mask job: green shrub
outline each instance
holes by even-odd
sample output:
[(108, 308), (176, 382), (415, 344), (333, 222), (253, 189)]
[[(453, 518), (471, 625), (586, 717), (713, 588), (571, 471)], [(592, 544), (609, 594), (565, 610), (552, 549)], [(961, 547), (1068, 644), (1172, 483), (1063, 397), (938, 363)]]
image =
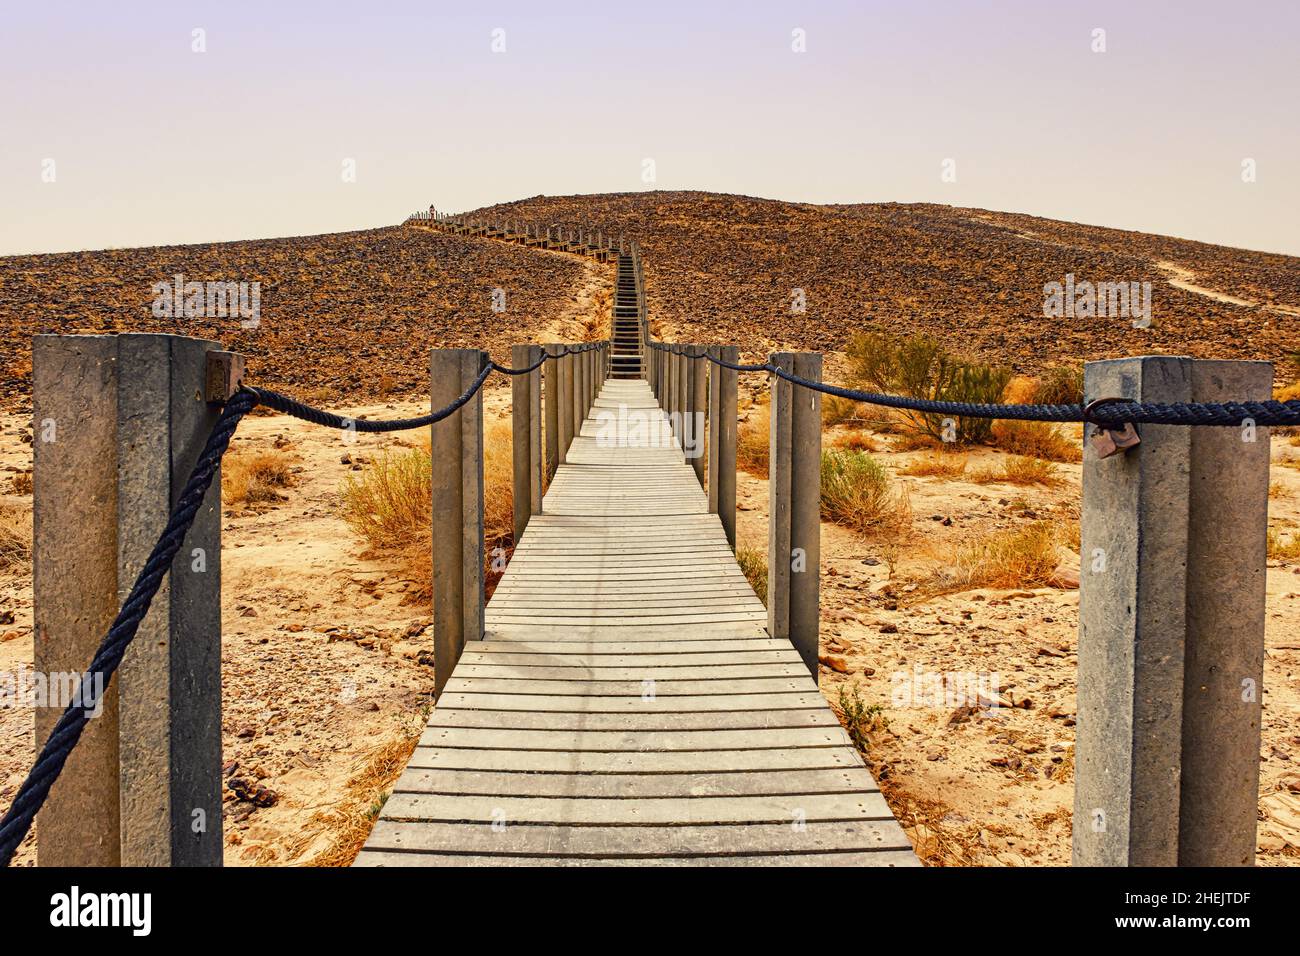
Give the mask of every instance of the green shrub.
[[(851, 377), (856, 383), (872, 390), (931, 400), (976, 403), (998, 403), (1013, 373), (1009, 370), (952, 356), (938, 340), (926, 335), (917, 335), (901, 338), (881, 333), (860, 333), (852, 338), (847, 349)], [(976, 418), (955, 418), (955, 440), (960, 443), (986, 441), (991, 433), (991, 420)], [(917, 429), (939, 440), (945, 438), (944, 415), (902, 411), (901, 415)]]

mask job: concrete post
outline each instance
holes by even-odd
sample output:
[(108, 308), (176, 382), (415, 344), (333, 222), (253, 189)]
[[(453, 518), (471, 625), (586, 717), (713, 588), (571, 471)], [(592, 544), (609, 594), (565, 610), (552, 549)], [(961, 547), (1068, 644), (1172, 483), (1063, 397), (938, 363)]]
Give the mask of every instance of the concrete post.
[(684, 451), (686, 446), (688, 435), (688, 424), (691, 414), (691, 400), (693, 396), (693, 364), (686, 354), (694, 347), (687, 343), (680, 343), (679, 346), (684, 352), (679, 358), (681, 364), (680, 369), (679, 399), (680, 403), (679, 424), (679, 437)]
[[(482, 390), (458, 411), (431, 426), (432, 478), (432, 549), (435, 662), (435, 696), (441, 694), (467, 642), (483, 638), (484, 605), (483, 449)], [(431, 406), (435, 410), (451, 403), (471, 385), (489, 359), (486, 352), (469, 349), (432, 349), (430, 354)]]
[[(575, 433), (574, 428), (575, 413), (573, 409), (574, 382), (573, 367), (574, 356), (570, 353), (564, 355), (558, 360), (561, 370), (558, 408), (559, 424), (558, 432), (560, 446), (559, 461), (562, 465), (567, 459), (567, 452)], [(562, 350), (568, 346), (561, 345)]]
[[(513, 520), (514, 542), (519, 543), (531, 515), (541, 512), (541, 458), (540, 369), (529, 373), (512, 376), (512, 448), (513, 470)], [(541, 347), (529, 345), (514, 345), (512, 349), (511, 364), (516, 368), (525, 368), (535, 363), (541, 357)]]
[(704, 349), (696, 345), (691, 351), (701, 357), (688, 360), (691, 367), (691, 405), (690, 435), (699, 453), (692, 461), (696, 476), (702, 488), (705, 486), (707, 460), (706, 427), (708, 396), (707, 386), (708, 378), (708, 360), (700, 354)]
[[(1090, 446), (1085, 448), (1073, 860), (1076, 865), (1251, 865), (1255, 849), (1266, 561), (1266, 530), (1269, 447), (1266, 428), (1240, 427), (1138, 426), (1141, 444), (1124, 453), (1100, 460)], [(1086, 364), (1085, 398), (1121, 397), (1150, 402), (1260, 400), (1270, 396), (1273, 372), (1269, 363), (1196, 360), (1156, 355)]]
[[(100, 336), (42, 335), (33, 339), (34, 467), (34, 670), (41, 675), (75, 674), (79, 682), (158, 537), (220, 412), (205, 402), (205, 355), (219, 343), (172, 335), (125, 334)], [(104, 688), (102, 713), (91, 720), (39, 816), (38, 863), (43, 866), (218, 866), (222, 863), (221, 752), (220, 478), (219, 473), (114, 680)], [(36, 745), (43, 745), (64, 707), (52, 705), (35, 711)]]
[[(549, 358), (545, 365), (545, 396), (544, 403), (545, 425), (544, 431), (545, 451), (545, 478), (548, 485), (558, 466), (564, 459), (564, 450), (559, 439), (560, 432), (559, 423), (560, 396), (562, 391), (561, 376), (561, 360), (557, 358)], [(564, 346), (553, 343), (549, 343), (543, 346), (549, 356), (558, 356)]]
[[(789, 638), (817, 680), (818, 668), (820, 528), (820, 468), (821, 446), (820, 393), (772, 378), (769, 497), (768, 611), (770, 636)], [(774, 353), (770, 360), (778, 367), (811, 381), (821, 381), (821, 355), (815, 353)]]
[[(710, 363), (708, 372), (709, 394), (708, 432), (709, 438), (708, 469), (708, 499), (710, 512), (718, 514), (728, 541), (734, 552), (736, 541), (736, 451), (738, 408), (738, 372)], [(710, 353), (716, 357), (734, 364), (739, 364), (739, 348), (735, 346), (710, 346)]]
[(576, 438), (581, 434), (582, 423), (585, 417), (585, 411), (583, 399), (584, 379), (584, 370), (585, 366), (584, 357), (585, 353), (574, 353), (571, 357), (573, 365), (571, 396), (572, 428), (572, 436)]

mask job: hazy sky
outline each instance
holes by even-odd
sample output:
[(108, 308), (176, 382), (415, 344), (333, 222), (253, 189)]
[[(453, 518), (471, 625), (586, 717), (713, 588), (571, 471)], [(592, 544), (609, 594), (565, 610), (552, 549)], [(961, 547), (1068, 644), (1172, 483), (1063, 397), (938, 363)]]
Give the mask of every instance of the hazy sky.
[[(929, 201), (1021, 212), (1300, 255), (1300, 4), (1297, 0), (1193, 2), (756, 2), (548, 3), (336, 2), (42, 2), (4, 4), (0, 29), (0, 254), (298, 235), (390, 224), (429, 202), (453, 211), (526, 196), (644, 189), (644, 160), (653, 159), (657, 189), (693, 188), (814, 202)], [(942, 181), (944, 159), (955, 160), (956, 182)], [(1243, 182), (1243, 160), (1254, 160), (1256, 182)], [(193, 52), (195, 29), (204, 31), (205, 52)], [(1096, 29), (1104, 30), (1105, 52), (1093, 52)], [(795, 30), (804, 30), (806, 52), (795, 52)], [(346, 160), (355, 161), (355, 182), (344, 181)]]

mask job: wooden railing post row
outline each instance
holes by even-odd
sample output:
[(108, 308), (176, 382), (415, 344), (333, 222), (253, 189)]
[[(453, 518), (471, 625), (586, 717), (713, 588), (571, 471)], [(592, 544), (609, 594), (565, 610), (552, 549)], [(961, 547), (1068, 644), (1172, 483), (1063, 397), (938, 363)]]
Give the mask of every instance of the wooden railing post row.
[[(93, 715), (39, 815), (38, 863), (43, 866), (219, 866), (222, 862), (221, 706), (220, 475), (218, 471), (177, 556), (111, 683), (98, 687), (85, 671), (159, 536), (218, 417), (219, 409), (207, 401), (207, 355), (222, 348), (217, 342), (172, 335), (124, 334), (120, 335), (41, 335), (33, 338), (34, 504), (33, 584), (35, 633), (34, 672), (44, 676), (52, 693), (35, 710), (35, 741), (42, 746), (67, 704), (84, 700)], [(97, 714), (82, 689), (101, 701)]]
[[(531, 515), (541, 513), (542, 496), (541, 371), (537, 369), (529, 373), (512, 376), (513, 537), (516, 544), (520, 541)], [(542, 348), (535, 345), (514, 345), (512, 349), (511, 364), (517, 369), (531, 366), (541, 358)]]
[[(1269, 432), (1246, 421), (1240, 427), (1138, 425), (1139, 444), (1105, 459), (1086, 441), (1083, 473), (1073, 863), (1094, 866), (1240, 866), (1253, 864), (1256, 846), (1268, 524)], [(1272, 392), (1272, 364), (1264, 362), (1201, 360), (1169, 356), (1144, 356), (1085, 364), (1085, 401), (1116, 397), (1146, 402), (1213, 402), (1267, 400)]]
[[(734, 552), (736, 544), (736, 449), (738, 410), (738, 372), (710, 363), (708, 373), (708, 472), (707, 491), (710, 512), (718, 514), (729, 544)], [(709, 354), (734, 364), (739, 364), (739, 348), (735, 346), (709, 346)]]
[[(462, 408), (431, 426), (432, 486), (432, 546), (435, 697), (440, 695), (459, 659), (467, 641), (482, 639), (484, 628), (483, 427), (481, 388)], [(431, 349), (430, 356), (431, 407), (438, 410), (454, 401), (472, 384), (490, 359), (486, 352), (473, 349)]]
[[(768, 572), (768, 628), (770, 636), (789, 638), (816, 680), (818, 676), (820, 525), (821, 393), (795, 385), (772, 375), (770, 446)], [(817, 353), (774, 353), (769, 361), (787, 372), (811, 381), (821, 381), (822, 356)]]

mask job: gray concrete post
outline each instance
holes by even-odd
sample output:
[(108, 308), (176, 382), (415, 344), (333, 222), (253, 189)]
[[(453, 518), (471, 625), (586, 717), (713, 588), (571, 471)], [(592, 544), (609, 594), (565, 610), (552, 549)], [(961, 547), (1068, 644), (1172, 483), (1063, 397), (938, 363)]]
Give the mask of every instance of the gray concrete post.
[[(544, 366), (545, 376), (545, 394), (544, 403), (545, 425), (544, 431), (545, 453), (545, 479), (548, 486), (558, 466), (564, 459), (564, 451), (559, 439), (561, 379), (561, 359), (550, 357)], [(543, 346), (549, 356), (558, 356), (564, 346), (553, 343), (549, 343)]]
[[(204, 401), (207, 351), (221, 350), (219, 343), (179, 336), (128, 334), (103, 336), (43, 335), (33, 339), (34, 469), (34, 671), (81, 677), (159, 536), (220, 411)], [(221, 755), (220, 477), (219, 473), (114, 680), (104, 688), (103, 711), (91, 720), (39, 816), (38, 863), (43, 866), (216, 866), (222, 864)], [(35, 710), (35, 737), (41, 746), (64, 708), (54, 705)]]
[[(541, 492), (540, 415), (540, 369), (529, 373), (512, 376), (513, 531), (515, 543), (520, 541), (531, 515), (540, 512)], [(511, 351), (511, 364), (516, 368), (524, 368), (533, 364), (541, 355), (540, 347), (529, 345), (514, 345)]]
[[(708, 424), (709, 445), (708, 462), (708, 499), (710, 512), (718, 514), (729, 544), (734, 552), (736, 540), (736, 449), (738, 410), (738, 372), (710, 363), (708, 373), (708, 397), (709, 401)], [(716, 357), (734, 364), (739, 363), (739, 348), (735, 346), (711, 346), (709, 352)]]
[[(1262, 676), (1268, 464), (1268, 430), (1238, 427), (1138, 426), (1141, 443), (1127, 452), (1102, 460), (1087, 446), (1084, 463), (1078, 695), (1073, 857), (1075, 865), (1249, 865), (1254, 859)], [(1121, 397), (1150, 402), (1249, 400), (1269, 397), (1272, 378), (1269, 363), (1196, 360), (1155, 355), (1086, 364), (1085, 398)]]
[[(560, 421), (558, 430), (560, 449), (559, 463), (564, 464), (567, 460), (567, 452), (575, 434), (574, 425), (575, 413), (573, 407), (574, 385), (573, 365), (574, 357), (572, 353), (563, 355), (558, 361), (561, 369), (558, 411)], [(562, 349), (568, 347), (561, 345)]]
[[(690, 381), (691, 385), (690, 407), (691, 415), (690, 433), (693, 441), (701, 453), (692, 460), (697, 479), (703, 489), (706, 479), (707, 453), (707, 430), (706, 425), (708, 401), (708, 360), (702, 356), (695, 359), (688, 359), (691, 367)], [(699, 354), (703, 349), (696, 345), (692, 350), (693, 354)]]
[[(483, 446), (482, 390), (457, 411), (431, 427), (432, 477), (432, 550), (435, 663), (435, 697), (441, 694), (467, 642), (483, 638), (484, 605)], [(469, 349), (433, 349), (430, 353), (431, 405), (435, 410), (451, 403), (470, 386), (488, 360), (487, 352)]]
[[(770, 635), (789, 637), (816, 681), (818, 674), (820, 527), (821, 400), (818, 392), (793, 385), (773, 375), (771, 400), (768, 605)], [(808, 380), (820, 382), (822, 357), (816, 353), (774, 353), (770, 360), (778, 367)]]

